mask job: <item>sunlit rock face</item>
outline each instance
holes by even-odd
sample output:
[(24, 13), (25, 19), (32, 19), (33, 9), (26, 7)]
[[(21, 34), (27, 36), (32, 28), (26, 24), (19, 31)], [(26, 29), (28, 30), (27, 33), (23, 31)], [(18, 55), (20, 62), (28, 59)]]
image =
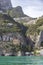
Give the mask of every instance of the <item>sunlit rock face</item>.
[(40, 34), (40, 39), (39, 40), (40, 46), (43, 46), (43, 31), (41, 31)]
[(11, 0), (0, 0), (0, 10), (5, 10), (13, 8), (12, 7)]
[(41, 31), (40, 38), (40, 42), (43, 42), (43, 31)]

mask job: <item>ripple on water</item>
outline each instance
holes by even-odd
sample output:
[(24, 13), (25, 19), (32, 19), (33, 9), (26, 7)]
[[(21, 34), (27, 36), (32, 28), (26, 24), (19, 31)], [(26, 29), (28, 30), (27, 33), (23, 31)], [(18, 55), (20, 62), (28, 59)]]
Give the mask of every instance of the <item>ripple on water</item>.
[(14, 57), (9, 56), (11, 57), (0, 57), (0, 65), (43, 65), (43, 56), (26, 56), (16, 57), (12, 56)]

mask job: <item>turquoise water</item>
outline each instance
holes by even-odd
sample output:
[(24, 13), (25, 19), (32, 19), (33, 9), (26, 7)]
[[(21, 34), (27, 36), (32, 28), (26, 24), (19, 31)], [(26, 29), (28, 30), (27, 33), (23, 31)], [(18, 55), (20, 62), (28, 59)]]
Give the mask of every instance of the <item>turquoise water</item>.
[(15, 56), (11, 57), (10, 56), (4, 57), (5, 56), (2, 57), (1, 55), (0, 60), (0, 65), (43, 65), (43, 56), (27, 56), (15, 57), (17, 56), (13, 57)]

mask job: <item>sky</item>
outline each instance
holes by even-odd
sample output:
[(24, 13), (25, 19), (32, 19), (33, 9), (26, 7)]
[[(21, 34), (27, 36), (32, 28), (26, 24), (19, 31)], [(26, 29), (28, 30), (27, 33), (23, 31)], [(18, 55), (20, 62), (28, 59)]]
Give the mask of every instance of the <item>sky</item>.
[(26, 14), (26, 15), (36, 18), (34, 17), (39, 17), (43, 15), (43, 0), (11, 0), (12, 4), (13, 7), (20, 6), (22, 7), (24, 14)]

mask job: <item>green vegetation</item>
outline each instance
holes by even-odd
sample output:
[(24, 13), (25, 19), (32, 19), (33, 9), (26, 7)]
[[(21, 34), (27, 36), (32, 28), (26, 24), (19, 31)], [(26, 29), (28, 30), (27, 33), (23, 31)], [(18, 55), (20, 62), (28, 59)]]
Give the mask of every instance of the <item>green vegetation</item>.
[(35, 24), (30, 24), (32, 25), (28, 25), (27, 35), (28, 34), (32, 34), (32, 35), (37, 31), (36, 28)]
[(42, 17), (38, 19), (36, 23), (37, 26), (42, 26), (43, 24), (43, 17)]
[(36, 23), (37, 24), (31, 24), (27, 26), (28, 28), (26, 35), (27, 33), (28, 35), (30, 35), (28, 34), (33, 35), (37, 32), (38, 35), (40, 31), (43, 30), (43, 17), (41, 18), (39, 18)]
[[(20, 32), (21, 30), (20, 24), (15, 22), (11, 17), (5, 14), (0, 14), (0, 31), (5, 32)], [(13, 24), (11, 25), (11, 27), (9, 23)]]

